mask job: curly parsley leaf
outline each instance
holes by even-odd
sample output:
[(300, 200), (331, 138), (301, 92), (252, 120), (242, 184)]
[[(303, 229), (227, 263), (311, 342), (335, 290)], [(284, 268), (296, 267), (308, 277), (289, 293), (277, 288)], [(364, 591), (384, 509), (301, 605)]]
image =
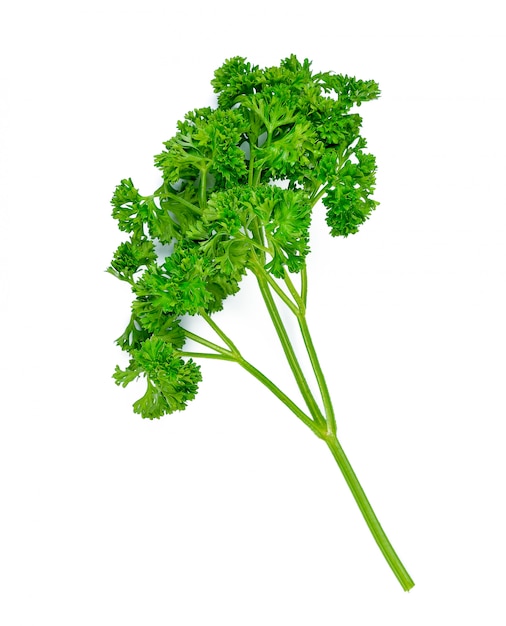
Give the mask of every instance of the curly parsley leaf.
[(139, 348), (132, 351), (132, 358), (128, 366), (122, 371), (117, 365), (114, 377), (116, 383), (125, 387), (142, 374), (147, 378), (147, 386), (145, 394), (134, 403), (134, 412), (139, 413), (142, 417), (150, 419), (158, 418), (165, 414), (184, 409), (189, 401), (195, 397), (201, 380), (200, 367), (191, 359), (186, 361), (178, 356), (171, 344), (159, 338), (153, 337), (143, 342)]
[[(371, 198), (375, 188), (376, 161), (374, 156), (366, 153), (361, 149), (355, 149), (353, 155), (355, 160), (348, 159), (339, 169), (333, 180), (333, 185), (327, 192), (322, 202), (327, 208), (327, 221), (333, 236), (341, 235), (345, 236), (356, 233), (361, 224), (367, 220), (371, 213), (379, 203)], [(361, 141), (359, 145), (364, 146), (365, 142)]]
[(121, 280), (132, 283), (135, 275), (142, 267), (146, 267), (151, 264), (157, 259), (153, 242), (145, 237), (141, 237), (136, 240), (123, 242), (116, 251), (110, 266), (107, 271)]

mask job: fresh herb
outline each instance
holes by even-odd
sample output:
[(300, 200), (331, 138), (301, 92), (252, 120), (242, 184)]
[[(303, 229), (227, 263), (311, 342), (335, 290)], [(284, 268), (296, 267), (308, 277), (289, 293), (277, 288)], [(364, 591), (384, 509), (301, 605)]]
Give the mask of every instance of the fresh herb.
[[(116, 343), (131, 356), (126, 368), (117, 367), (114, 376), (116, 384), (125, 386), (142, 375), (147, 381), (146, 393), (134, 403), (134, 411), (149, 420), (182, 409), (196, 396), (201, 377), (199, 359), (213, 359), (234, 362), (259, 380), (329, 447), (381, 551), (404, 589), (409, 591), (414, 584), (386, 536), (336, 436), (336, 423), (331, 399), (306, 321), (307, 289), (306, 257), (309, 252), (309, 231), (312, 209), (321, 202), (326, 208), (326, 220), (333, 237), (354, 234), (378, 204), (373, 198), (376, 167), (374, 156), (366, 152), (366, 141), (360, 134), (362, 119), (355, 109), (365, 102), (379, 97), (378, 84), (328, 72), (313, 73), (308, 59), (301, 63), (293, 54), (278, 66), (262, 69), (237, 56), (228, 60), (215, 73), (212, 85), (219, 101), (217, 108), (202, 108), (189, 112), (177, 125), (177, 132), (154, 161), (162, 173), (163, 184), (151, 195), (141, 195), (130, 179), (121, 180), (112, 197), (113, 216), (130, 238), (118, 247), (108, 271), (131, 286), (134, 296), (129, 325)], [(239, 292), (241, 280), (249, 272), (256, 278), (261, 300), (267, 309), (304, 402), (298, 404), (244, 357), (236, 344), (216, 322), (214, 314), (222, 309), (226, 298)], [(318, 393), (309, 387), (278, 308), (283, 305), (295, 316), (317, 381)], [(205, 337), (192, 332), (189, 316), (201, 316), (211, 332)], [(202, 345), (201, 352), (188, 349), (187, 341)]]

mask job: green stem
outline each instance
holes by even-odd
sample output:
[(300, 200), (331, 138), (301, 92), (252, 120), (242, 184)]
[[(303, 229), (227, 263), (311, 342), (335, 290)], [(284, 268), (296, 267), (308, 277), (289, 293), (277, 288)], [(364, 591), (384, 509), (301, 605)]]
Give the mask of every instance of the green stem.
[(235, 357), (231, 355), (222, 354), (218, 353), (198, 352), (180, 350), (177, 354), (184, 357), (195, 358), (205, 358), (218, 360), (231, 361), (236, 361)]
[(207, 169), (203, 167), (200, 171), (199, 197), (200, 206), (202, 210), (206, 207), (207, 201)]
[(222, 355), (231, 356), (230, 351), (186, 329), (184, 329), (185, 336), (190, 339), (215, 351)]
[(214, 331), (224, 342), (230, 349), (230, 351), (236, 355), (240, 354), (238, 349), (232, 341), (224, 332), (204, 310), (200, 310), (200, 314), (203, 318), (209, 325)]
[(325, 424), (325, 420), (317, 403), (313, 396), (296, 356), (270, 290), (268, 283), (261, 273), (256, 273), (257, 281), (262, 295), (270, 316), (282, 345), (283, 350), (296, 381), (308, 408), (314, 420), (321, 425)]
[(304, 314), (300, 314), (298, 317), (299, 326), (308, 355), (317, 381), (324, 407), (326, 416), (329, 434), (335, 434), (337, 430), (335, 415), (330, 395), (326, 381), (313, 343), (307, 323), (306, 318)]
[(289, 291), (294, 299), (299, 311), (295, 314), (297, 315), (299, 312), (304, 313), (305, 311), (305, 304), (301, 295), (297, 291), (290, 277), (290, 274), (286, 267), (284, 268), (285, 274), (284, 279)]
[[(250, 245), (254, 247), (256, 251), (263, 253), (271, 254), (271, 250), (258, 242), (257, 240), (248, 236), (246, 230), (247, 232), (248, 227), (244, 225), (244, 232), (237, 233), (235, 236), (235, 239), (245, 241)], [(251, 227), (252, 233), (255, 229), (254, 222), (252, 222)], [(255, 236), (258, 237), (259, 233), (258, 228), (256, 228), (256, 232)]]
[[(178, 195), (179, 194), (168, 192), (162, 185), (163, 192), (159, 194), (159, 197), (165, 197), (170, 198), (176, 201), (180, 204), (188, 208), (196, 215), (201, 215), (202, 211), (197, 206)], [(155, 194), (156, 196), (156, 191)]]
[(324, 438), (324, 434), (315, 422), (307, 415), (283, 392), (267, 377), (250, 363), (241, 357), (236, 360), (241, 366), (263, 384), (279, 399), (307, 426), (320, 438)]
[[(203, 358), (221, 360), (225, 361), (236, 362), (265, 386), (303, 422), (309, 428), (321, 439), (325, 436), (324, 431), (307, 415), (272, 381), (239, 354), (235, 355), (228, 353), (222, 349), (219, 353), (196, 352), (190, 351), (178, 351), (179, 355), (192, 358)], [(217, 350), (219, 347), (205, 339), (194, 334), (189, 331), (186, 331), (190, 338), (202, 344)]]
[(292, 282), (288, 271), (285, 268), (285, 281), (290, 292), (296, 301), (298, 308), (295, 314), (298, 320), (299, 326), (310, 362), (317, 381), (324, 407), (328, 428), (328, 434), (335, 434), (337, 430), (334, 411), (329, 391), (310, 333), (306, 318), (305, 305), (303, 298), (307, 298), (307, 275), (304, 268), (301, 280), (301, 295), (299, 295)]
[[(252, 183), (250, 182), (249, 184), (255, 187), (260, 183), (262, 172), (262, 167), (261, 167), (256, 170), (256, 171), (254, 175), (255, 176), (251, 175)], [(272, 130), (267, 129), (267, 136), (265, 144), (262, 147), (268, 148), (270, 146), (272, 139)]]
[(258, 271), (262, 273), (265, 278), (274, 291), (292, 312), (296, 317), (299, 313), (299, 310), (296, 304), (292, 301), (275, 280), (264, 268), (259, 266)]
[(301, 299), (305, 309), (307, 305), (307, 291), (308, 287), (307, 274), (307, 269), (305, 264), (301, 271)]
[(254, 145), (257, 139), (252, 136), (249, 141), (250, 155), (249, 167), (248, 178), (248, 184), (251, 188), (253, 186), (254, 176), (254, 168), (255, 154), (256, 146)]
[(414, 585), (414, 583), (395, 551), (377, 518), (354, 471), (341, 446), (335, 435), (326, 439), (326, 442), (336, 461), (369, 528), (376, 542), (390, 567), (405, 591), (409, 591)]
[(330, 183), (328, 183), (322, 187), (313, 195), (312, 195), (310, 199), (312, 203), (313, 208), (317, 203), (323, 196), (326, 193), (330, 186)]

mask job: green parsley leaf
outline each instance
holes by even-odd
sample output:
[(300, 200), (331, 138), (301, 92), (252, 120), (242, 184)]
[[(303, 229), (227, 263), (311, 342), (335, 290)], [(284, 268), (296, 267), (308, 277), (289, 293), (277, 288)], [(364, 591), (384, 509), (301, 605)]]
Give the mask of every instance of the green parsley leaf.
[(150, 338), (142, 343), (140, 347), (132, 351), (133, 357), (127, 367), (123, 371), (117, 366), (114, 376), (116, 383), (125, 387), (143, 373), (147, 380), (147, 386), (145, 394), (134, 403), (134, 412), (141, 414), (143, 418), (153, 419), (158, 418), (165, 414), (184, 409), (189, 401), (195, 397), (201, 377), (200, 368), (192, 359), (185, 361), (177, 355), (170, 343), (158, 338)]

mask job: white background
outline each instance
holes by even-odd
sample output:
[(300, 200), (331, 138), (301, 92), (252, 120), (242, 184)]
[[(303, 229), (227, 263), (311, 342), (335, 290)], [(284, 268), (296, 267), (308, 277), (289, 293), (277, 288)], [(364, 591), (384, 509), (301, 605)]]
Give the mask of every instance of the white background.
[[(0, 622), (6, 626), (120, 626), (273, 626), (505, 624), (505, 330), (505, 127), (504, 34), (499, 2), (204, 2), (5, 2), (0, 16), (1, 240)], [(131, 177), (143, 193), (153, 192), (159, 177), (151, 162), (187, 110), (214, 102), (210, 82), (214, 69), (230, 56), (241, 55), (262, 66), (276, 64), (291, 53), (312, 59), (314, 70), (330, 70), (380, 82), (382, 98), (363, 106), (364, 133), (378, 160), (377, 211), (357, 236), (342, 240), (328, 238), (321, 210), (314, 216), (308, 318), (334, 396), (341, 440), (378, 515), (417, 586), (404, 594), (378, 551), (328, 450), (258, 383), (228, 363), (204, 362), (200, 394), (186, 411), (150, 423), (133, 414), (130, 406), (142, 390), (116, 388), (110, 374), (123, 357), (113, 341), (125, 327), (131, 297), (127, 287), (104, 272), (121, 237), (110, 215), (109, 199), (120, 178)], [(250, 358), (290, 391), (280, 351), (250, 282), (218, 319)]]

